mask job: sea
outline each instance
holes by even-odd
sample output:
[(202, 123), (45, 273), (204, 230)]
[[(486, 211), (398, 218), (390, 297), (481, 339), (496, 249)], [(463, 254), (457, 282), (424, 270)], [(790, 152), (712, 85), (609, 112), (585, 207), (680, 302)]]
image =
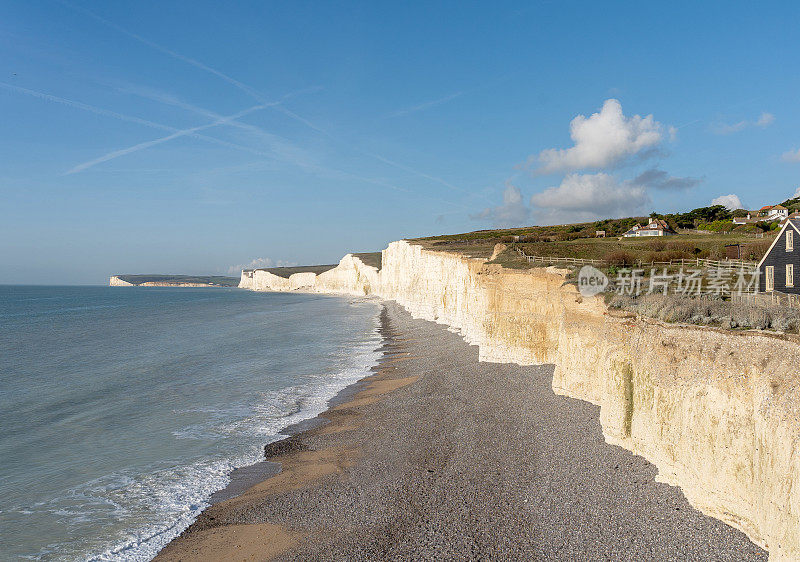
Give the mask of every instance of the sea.
[(0, 286), (0, 560), (149, 560), (208, 506), (210, 495), (228, 485), (232, 469), (262, 461), (264, 445), (282, 437), (284, 428), (320, 414), (336, 394), (367, 375), (379, 358), (379, 304), (370, 300), (309, 294), (253, 292), (230, 288), (84, 287)]

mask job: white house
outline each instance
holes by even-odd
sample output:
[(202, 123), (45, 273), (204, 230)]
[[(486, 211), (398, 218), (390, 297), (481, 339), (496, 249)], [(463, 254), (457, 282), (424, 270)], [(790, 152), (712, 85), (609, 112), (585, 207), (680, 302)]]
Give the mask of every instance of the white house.
[(758, 210), (758, 215), (761, 220), (772, 221), (782, 220), (788, 218), (789, 212), (787, 208), (780, 205), (775, 205), (773, 206), (765, 206)]

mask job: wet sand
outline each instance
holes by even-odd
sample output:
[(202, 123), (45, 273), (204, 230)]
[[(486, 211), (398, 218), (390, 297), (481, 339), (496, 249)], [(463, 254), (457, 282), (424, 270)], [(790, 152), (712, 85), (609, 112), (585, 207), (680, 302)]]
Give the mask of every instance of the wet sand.
[(679, 489), (653, 481), (657, 469), (640, 457), (604, 442), (599, 423), (599, 408), (584, 402), (556, 395), (551, 390), (552, 366), (529, 367), (478, 362), (476, 349), (440, 325), (412, 319), (401, 307), (388, 302), (382, 315), (385, 355), (375, 374), (361, 382), (347, 401), (339, 403), (322, 415), (329, 421), (266, 447), (267, 461), (281, 463), (281, 472), (248, 488), (243, 494), (214, 504), (190, 527), (163, 550), (155, 560), (432, 560), (436, 559), (601, 560), (767, 560), (767, 554), (738, 531), (691, 508)]

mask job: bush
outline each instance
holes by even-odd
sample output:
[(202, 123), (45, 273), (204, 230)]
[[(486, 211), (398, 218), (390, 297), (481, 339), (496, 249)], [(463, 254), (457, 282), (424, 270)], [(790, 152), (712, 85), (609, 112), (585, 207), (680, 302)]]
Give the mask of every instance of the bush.
[(698, 226), (698, 229), (711, 231), (716, 232), (730, 232), (733, 228), (733, 224), (731, 220), (719, 220), (708, 223), (705, 223)]
[(760, 260), (769, 248), (772, 242), (772, 240), (765, 239), (760, 241), (748, 244), (743, 249), (743, 257), (747, 259), (756, 260)]
[(682, 241), (671, 241), (667, 243), (666, 250), (672, 251), (692, 253), (694, 249), (694, 245), (690, 243)]
[(800, 309), (780, 306), (744, 305), (715, 298), (694, 298), (678, 295), (651, 294), (635, 297), (615, 295), (610, 298), (609, 308), (629, 310), (645, 316), (656, 318), (669, 323), (688, 323), (700, 325), (713, 325), (729, 329), (734, 328), (768, 329), (786, 332), (797, 332), (800, 325)]
[(636, 256), (629, 252), (622, 250), (615, 250), (606, 254), (605, 259), (606, 263), (610, 266), (616, 266), (621, 267), (634, 265), (636, 262)]

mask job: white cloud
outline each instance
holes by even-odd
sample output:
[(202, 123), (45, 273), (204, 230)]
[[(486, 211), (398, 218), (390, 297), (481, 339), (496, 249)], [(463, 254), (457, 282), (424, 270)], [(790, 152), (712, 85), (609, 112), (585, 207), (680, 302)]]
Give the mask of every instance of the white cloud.
[(534, 194), (531, 198), (531, 204), (538, 208), (537, 214), (540, 220), (553, 223), (586, 221), (601, 218), (629, 216), (642, 212), (650, 202), (646, 186), (637, 184), (632, 181), (619, 182), (614, 176), (605, 173), (589, 174), (573, 174), (567, 175), (559, 186), (551, 187), (540, 193)]
[(586, 117), (580, 114), (570, 122), (570, 135), (574, 143), (573, 147), (566, 149), (547, 149), (528, 159), (542, 164), (535, 170), (538, 175), (562, 171), (574, 171), (584, 169), (600, 169), (616, 165), (637, 154), (657, 148), (663, 140), (662, 125), (654, 120), (652, 115), (627, 117), (623, 114), (620, 102), (615, 99), (607, 99), (599, 113)]
[(776, 120), (773, 114), (765, 112), (764, 111), (754, 125), (761, 128), (765, 128), (770, 125)]
[(239, 275), (243, 269), (255, 269), (277, 267), (289, 267), (296, 266), (296, 263), (282, 260), (278, 260), (276, 261), (270, 258), (255, 258), (246, 264), (239, 264), (230, 266), (227, 271), (229, 275)]
[(674, 126), (670, 125), (668, 128), (668, 132), (670, 141), (673, 142), (677, 140), (678, 129)]
[(800, 149), (796, 150), (791, 150), (786, 152), (782, 154), (782, 160), (786, 162), (790, 162), (794, 163), (796, 162), (800, 162)]
[(751, 127), (765, 128), (771, 125), (775, 121), (775, 117), (773, 114), (766, 112), (762, 112), (758, 119), (754, 121), (743, 120), (733, 124), (718, 123), (712, 126), (712, 131), (717, 134), (724, 135), (735, 133)]
[(485, 209), (481, 212), (475, 215), (470, 215), (470, 219), (485, 220), (490, 221), (495, 227), (503, 227), (518, 226), (524, 223), (530, 217), (530, 209), (524, 204), (520, 190), (508, 180), (503, 195), (503, 204), (499, 206)]
[(790, 198), (797, 199), (795, 198), (800, 198), (800, 187), (798, 187), (795, 192), (793, 196)]
[(726, 195), (722, 195), (711, 200), (711, 205), (722, 205), (731, 210), (741, 209), (744, 208), (738, 196), (734, 194), (730, 194)]

